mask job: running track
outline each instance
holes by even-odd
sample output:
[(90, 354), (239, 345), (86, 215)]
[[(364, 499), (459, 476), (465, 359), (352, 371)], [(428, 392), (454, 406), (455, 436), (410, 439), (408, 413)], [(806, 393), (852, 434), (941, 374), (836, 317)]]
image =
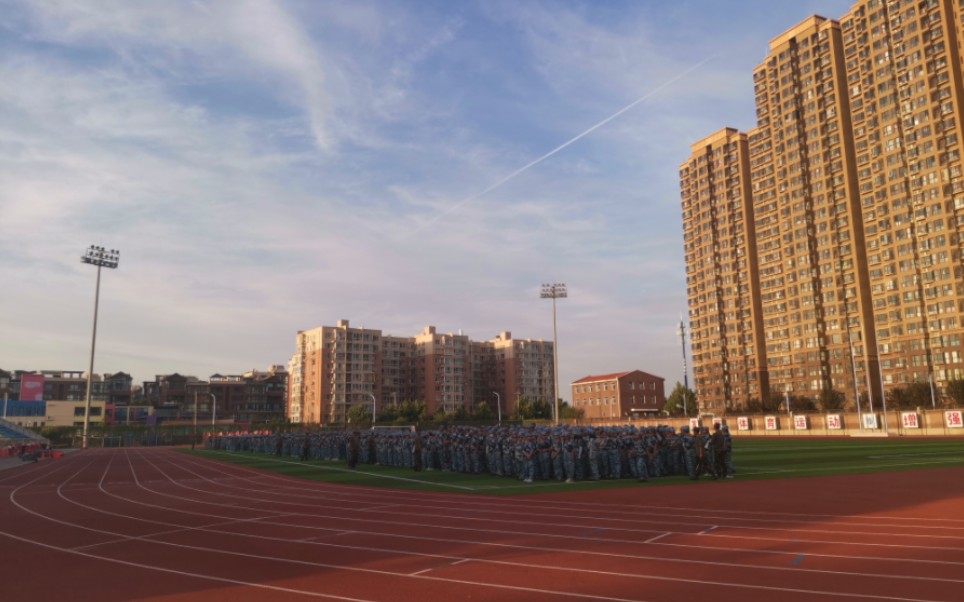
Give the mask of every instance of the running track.
[(0, 599), (13, 600), (130, 601), (355, 600), (369, 602), (633, 600), (638, 601), (760, 601), (847, 600), (956, 601), (964, 598), (964, 468), (939, 469), (915, 472), (777, 481), (735, 481), (506, 498), (369, 489), (306, 482), (188, 456), (169, 448), (88, 450), (0, 473)]

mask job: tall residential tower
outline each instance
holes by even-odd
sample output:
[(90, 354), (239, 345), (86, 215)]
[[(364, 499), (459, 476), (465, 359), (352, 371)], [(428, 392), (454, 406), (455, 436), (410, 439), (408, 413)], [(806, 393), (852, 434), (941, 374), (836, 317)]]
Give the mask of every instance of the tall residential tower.
[(696, 144), (680, 172), (695, 387), (704, 408), (736, 408), (774, 392), (816, 398), (833, 389), (852, 400), (860, 394), (879, 407), (882, 389), (933, 379), (938, 385), (964, 377), (964, 267), (964, 185), (960, 153), (964, 88), (960, 56), (963, 39), (961, 3), (951, 0), (862, 0), (838, 21), (813, 16), (771, 41), (768, 58), (753, 73), (758, 125), (746, 135), (728, 128)]

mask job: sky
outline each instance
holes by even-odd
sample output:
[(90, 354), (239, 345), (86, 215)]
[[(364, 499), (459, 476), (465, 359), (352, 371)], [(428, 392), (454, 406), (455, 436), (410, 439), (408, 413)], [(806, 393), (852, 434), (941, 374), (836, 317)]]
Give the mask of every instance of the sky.
[(286, 364), (294, 353), (297, 332), (341, 321), (398, 336), (413, 336), (428, 326), (486, 341), (507, 330), (516, 338), (553, 339), (552, 302), (540, 298), (541, 283), (566, 283), (569, 297), (556, 302), (560, 389), (568, 401), (571, 382), (588, 375), (639, 369), (665, 378), (668, 390), (684, 377), (677, 325), (687, 310), (678, 170), (694, 143), (726, 126), (749, 131), (755, 124), (751, 70), (765, 60), (770, 41), (813, 13), (837, 19), (849, 11), (851, 0), (338, 1), (206, 0), (151, 2), (120, 0), (0, 0), (0, 369), (88, 371), (97, 269), (79, 260), (91, 244), (120, 250), (119, 268), (102, 270), (94, 373), (128, 372), (138, 382), (174, 372), (205, 378)]

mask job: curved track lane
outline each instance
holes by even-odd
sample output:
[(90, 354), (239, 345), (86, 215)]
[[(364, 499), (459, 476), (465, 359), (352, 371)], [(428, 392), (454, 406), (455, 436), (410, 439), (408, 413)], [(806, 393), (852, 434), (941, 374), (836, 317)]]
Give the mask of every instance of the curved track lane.
[(718, 483), (504, 498), (358, 488), (307, 482), (185, 455), (170, 449), (92, 450), (0, 473), (0, 575), (11, 600), (56, 596), (78, 601), (323, 599), (386, 602), (476, 600), (546, 600), (681, 601), (709, 595), (716, 600), (832, 600), (952, 601), (964, 598), (964, 470), (954, 469), (841, 478)]

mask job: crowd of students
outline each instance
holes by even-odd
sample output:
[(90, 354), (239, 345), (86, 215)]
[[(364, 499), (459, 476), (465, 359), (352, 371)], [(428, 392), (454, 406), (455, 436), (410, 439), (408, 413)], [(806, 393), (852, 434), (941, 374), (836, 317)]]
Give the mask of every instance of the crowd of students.
[(695, 480), (706, 474), (713, 479), (733, 477), (732, 442), (727, 426), (716, 423), (711, 434), (709, 427), (675, 429), (668, 426), (638, 428), (634, 425), (605, 427), (543, 426), (448, 426), (422, 431), (382, 429), (359, 431), (314, 431), (279, 433), (216, 433), (206, 439), (207, 448), (270, 454), (307, 460), (345, 461), (351, 469), (360, 464), (376, 464), (422, 471), (439, 470), (513, 477), (527, 483), (539, 480), (574, 481), (631, 478), (642, 481), (665, 476), (686, 476)]

